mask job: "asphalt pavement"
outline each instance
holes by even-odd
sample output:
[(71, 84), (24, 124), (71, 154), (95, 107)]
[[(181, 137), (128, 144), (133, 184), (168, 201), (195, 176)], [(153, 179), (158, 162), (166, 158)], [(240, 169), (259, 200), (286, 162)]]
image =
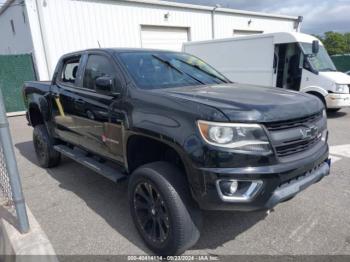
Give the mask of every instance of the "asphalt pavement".
[[(275, 207), (269, 214), (265, 212), (242, 213), (236, 212), (205, 212), (203, 230), (199, 242), (185, 254), (222, 255), (239, 254), (262, 255), (299, 255), (350, 254), (350, 108), (339, 112), (328, 117), (328, 124), (330, 132), (329, 142), (333, 164), (330, 176), (315, 184), (291, 200)], [(57, 254), (62, 255), (78, 254), (83, 255), (110, 255), (119, 254), (130, 255), (151, 254), (140, 238), (132, 222), (127, 201), (127, 182), (115, 184), (71, 160), (64, 158), (60, 166), (50, 169), (39, 168), (32, 143), (32, 128), (28, 126), (24, 116), (9, 118), (15, 150), (22, 179), (23, 189), (27, 204), (51, 242)]]

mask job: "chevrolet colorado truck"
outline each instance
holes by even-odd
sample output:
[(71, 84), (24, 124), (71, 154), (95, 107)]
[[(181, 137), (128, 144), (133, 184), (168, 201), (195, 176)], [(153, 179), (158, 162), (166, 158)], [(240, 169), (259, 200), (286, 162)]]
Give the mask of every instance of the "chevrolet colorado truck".
[(130, 209), (136, 228), (147, 245), (155, 254), (170, 255), (180, 254), (195, 244), (200, 236), (201, 210), (217, 210), (246, 211), (270, 209), (279, 203), (290, 199), (310, 185), (317, 182), (329, 173), (327, 118), (323, 104), (313, 96), (303, 93), (233, 83), (203, 61), (186, 53), (141, 49), (97, 49), (65, 54), (58, 63), (51, 82), (25, 82), (23, 90), (29, 124), (33, 127), (33, 142), (39, 164), (46, 168), (57, 166), (62, 155), (69, 157), (115, 182), (127, 178)]

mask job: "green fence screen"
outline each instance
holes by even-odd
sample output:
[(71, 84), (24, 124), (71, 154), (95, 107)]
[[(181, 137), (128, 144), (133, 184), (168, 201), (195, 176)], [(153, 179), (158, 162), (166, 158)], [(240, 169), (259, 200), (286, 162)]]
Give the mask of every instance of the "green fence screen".
[(350, 71), (350, 54), (346, 55), (337, 55), (331, 56), (331, 58), (333, 61), (338, 71), (345, 72)]
[(36, 80), (33, 64), (32, 55), (30, 54), (24, 54), (22, 55), (0, 55), (0, 87), (2, 91), (4, 97), (5, 103), (5, 107), (7, 112), (14, 112), (21, 111), (25, 110), (21, 91), (24, 81)]

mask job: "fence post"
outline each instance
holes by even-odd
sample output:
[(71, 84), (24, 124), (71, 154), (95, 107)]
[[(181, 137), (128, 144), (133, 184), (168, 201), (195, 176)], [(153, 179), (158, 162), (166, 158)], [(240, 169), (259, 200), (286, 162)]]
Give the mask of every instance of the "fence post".
[(9, 181), (12, 193), (12, 196), (15, 207), (17, 217), (18, 227), (19, 231), (23, 234), (29, 232), (29, 225), (28, 220), (25, 203), (22, 190), (17, 164), (14, 152), (13, 145), (9, 129), (9, 125), (7, 119), (2, 92), (0, 88), (0, 144), (2, 144), (4, 158), (6, 165), (7, 172), (9, 177)]

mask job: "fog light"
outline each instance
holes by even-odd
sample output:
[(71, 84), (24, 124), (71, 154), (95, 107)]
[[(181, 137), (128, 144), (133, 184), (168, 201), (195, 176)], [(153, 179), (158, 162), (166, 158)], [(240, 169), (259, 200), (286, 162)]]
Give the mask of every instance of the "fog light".
[(229, 191), (232, 196), (237, 190), (238, 188), (238, 181), (234, 180), (232, 181), (231, 182), (231, 183)]
[(220, 186), (222, 190), (223, 194), (228, 195), (226, 196), (231, 196), (235, 194), (237, 192), (239, 183), (235, 180), (224, 180), (220, 182)]
[(262, 180), (233, 180), (220, 179), (216, 181), (216, 186), (219, 196), (223, 201), (230, 202), (244, 202), (251, 201), (260, 190), (263, 184)]

